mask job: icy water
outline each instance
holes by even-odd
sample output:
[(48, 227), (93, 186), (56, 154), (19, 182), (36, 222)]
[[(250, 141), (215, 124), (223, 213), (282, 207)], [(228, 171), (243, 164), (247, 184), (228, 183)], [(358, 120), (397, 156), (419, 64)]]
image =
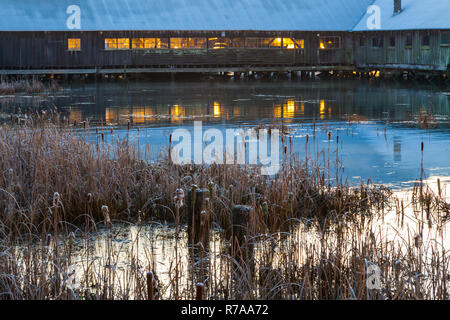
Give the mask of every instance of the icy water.
[[(305, 141), (309, 135), (308, 156), (321, 154), (333, 159), (335, 155), (337, 136), (346, 178), (355, 183), (368, 179), (394, 188), (399, 199), (404, 200), (406, 217), (399, 227), (399, 216), (394, 208), (373, 225), (373, 233), (381, 239), (388, 239), (396, 249), (407, 248), (418, 232), (423, 235), (424, 247), (436, 246), (448, 250), (450, 243), (446, 236), (449, 226), (435, 227), (439, 220), (433, 221), (433, 227), (423, 231), (424, 219), (413, 210), (410, 192), (406, 191), (421, 175), (421, 143), (424, 142), (423, 165), (423, 179), (436, 191), (438, 177), (443, 185), (445, 201), (449, 201), (450, 189), (450, 89), (407, 83), (400, 83), (349, 81), (215, 81), (142, 82), (104, 83), (66, 86), (57, 94), (23, 95), (12, 97), (0, 97), (2, 115), (32, 108), (44, 109), (54, 104), (71, 123), (88, 120), (91, 128), (83, 132), (94, 141), (98, 139), (95, 128), (104, 133), (107, 142), (117, 137), (126, 138), (139, 145), (143, 152), (150, 150), (150, 157), (156, 159), (161, 152), (166, 152), (170, 134), (177, 128), (185, 128), (192, 132), (193, 121), (202, 121), (204, 129), (250, 128), (262, 124), (268, 126), (281, 124), (288, 127), (294, 151), (300, 158), (305, 157)], [(192, 298), (194, 273), (188, 251), (185, 226), (177, 234), (173, 225), (159, 224), (141, 226), (115, 224), (112, 237), (102, 229), (90, 235), (90, 244), (81, 238), (76, 240), (76, 250), (73, 256), (74, 281), (79, 281), (88, 273), (113, 279), (120, 293), (133, 298), (135, 276), (144, 279), (146, 270), (150, 269), (157, 274), (161, 285), (161, 297), (166, 298), (172, 297)], [(224, 241), (215, 231), (211, 237), (211, 256), (207, 268), (211, 276), (209, 296), (219, 295), (217, 283), (230, 281), (227, 256), (223, 252)], [(320, 241), (315, 233), (301, 228), (290, 239), (299, 252), (314, 245), (319, 253)], [(179, 285), (179, 294), (175, 294), (175, 287), (170, 284), (175, 272), (183, 275)], [(262, 241), (256, 255), (261, 254)], [(304, 260), (299, 253), (299, 263)], [(329, 131), (332, 139), (328, 140)]]
[[(313, 155), (328, 150), (328, 132), (332, 133), (333, 142), (339, 136), (342, 160), (347, 178), (356, 183), (362, 179), (384, 184), (396, 188), (407, 186), (420, 177), (421, 157), (421, 142), (424, 142), (424, 178), (440, 177), (444, 182), (450, 175), (450, 89), (414, 83), (374, 82), (348, 80), (270, 81), (236, 81), (230, 80), (206, 80), (103, 83), (66, 86), (57, 94), (23, 95), (14, 98), (1, 96), (2, 113), (10, 112), (20, 107), (22, 111), (30, 107), (56, 106), (71, 123), (89, 120), (92, 126), (104, 126), (106, 139), (111, 139), (108, 126), (115, 126), (114, 135), (122, 137), (128, 136), (131, 142), (136, 142), (155, 159), (167, 147), (170, 133), (176, 128), (182, 127), (192, 131), (193, 121), (202, 121), (204, 130), (211, 128), (222, 130), (235, 127), (248, 128), (263, 123), (267, 125), (282, 124), (289, 128), (294, 150), (300, 158), (305, 156), (305, 135), (312, 136), (309, 152)], [(129, 133), (126, 128), (129, 121), (132, 129)], [(331, 158), (336, 147), (331, 147)]]

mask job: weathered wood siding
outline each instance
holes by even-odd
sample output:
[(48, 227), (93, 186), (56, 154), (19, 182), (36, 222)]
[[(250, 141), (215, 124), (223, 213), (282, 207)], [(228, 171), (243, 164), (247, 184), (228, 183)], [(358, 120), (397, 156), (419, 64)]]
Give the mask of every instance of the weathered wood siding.
[[(99, 68), (168, 67), (206, 67), (257, 66), (336, 65), (345, 65), (352, 62), (352, 42), (349, 33), (339, 32), (320, 33), (321, 36), (341, 36), (342, 45), (340, 49), (319, 50), (319, 38), (317, 32), (241, 32), (227, 32), (226, 37), (233, 38), (260, 37), (264, 38), (277, 37), (304, 39), (304, 49), (229, 48), (217, 50), (211, 49), (143, 49), (105, 50), (104, 38), (158, 38), (181, 37), (221, 37), (221, 32), (80, 32), (6, 32), (0, 33), (0, 69), (80, 69)], [(67, 38), (81, 38), (81, 51), (67, 51)]]
[[(378, 67), (382, 68), (427, 70), (446, 71), (450, 64), (450, 46), (441, 44), (441, 32), (449, 32), (444, 30), (431, 30), (429, 31), (416, 31), (374, 32), (355, 32), (353, 41), (355, 65), (362, 68)], [(383, 37), (383, 47), (374, 47), (372, 41), (373, 37)], [(430, 36), (430, 46), (422, 46), (423, 36), (427, 34)], [(406, 46), (406, 36), (411, 34), (412, 40), (411, 46)], [(395, 45), (391, 46), (390, 37), (395, 38)], [(361, 45), (361, 37), (363, 40), (363, 45)]]

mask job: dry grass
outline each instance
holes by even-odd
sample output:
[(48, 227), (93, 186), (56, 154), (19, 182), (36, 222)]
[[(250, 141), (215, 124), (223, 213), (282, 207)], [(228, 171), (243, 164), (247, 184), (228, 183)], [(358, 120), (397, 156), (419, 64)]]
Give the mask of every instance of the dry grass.
[(42, 82), (35, 79), (30, 80), (23, 80), (13, 81), (1, 80), (0, 85), (0, 95), (13, 95), (18, 93), (23, 92), (30, 94), (40, 93), (46, 90), (54, 91), (58, 91), (60, 88), (57, 83), (53, 81), (47, 86)]
[[(352, 187), (343, 182), (336, 149), (336, 172), (331, 172), (328, 160), (321, 162), (323, 155), (312, 155), (300, 161), (285, 148), (283, 167), (279, 174), (271, 178), (260, 176), (258, 168), (247, 166), (175, 166), (164, 158), (155, 163), (147, 162), (136, 146), (129, 144), (127, 138), (104, 144), (101, 132), (82, 134), (50, 125), (34, 125), (0, 127), (0, 210), (2, 214), (0, 228), (0, 299), (147, 299), (145, 270), (157, 270), (154, 251), (165, 245), (170, 246), (173, 254), (166, 258), (166, 279), (160, 283), (158, 291), (161, 297), (172, 299), (189, 299), (194, 297), (194, 283), (200, 281), (206, 284), (206, 297), (213, 299), (255, 298), (272, 299), (448, 299), (447, 289), (449, 257), (444, 248), (434, 242), (419, 243), (415, 234), (390, 241), (380, 230), (374, 228), (392, 206), (403, 218), (404, 208), (387, 189), (371, 185)], [(210, 190), (208, 212), (215, 230), (209, 255), (192, 258), (179, 231), (186, 219), (185, 210), (178, 210), (174, 196), (178, 188), (189, 190), (193, 185)], [(244, 204), (253, 207), (249, 241), (255, 244), (254, 265), (246, 264), (230, 255), (227, 231), (232, 227), (231, 210), (234, 204)], [(428, 216), (428, 225), (443, 239), (444, 215), (448, 205), (441, 196), (416, 187), (415, 210)], [(166, 244), (153, 240), (145, 244), (140, 243), (152, 233), (142, 225), (149, 221), (173, 222), (175, 231)], [(125, 222), (137, 230), (124, 256), (115, 244), (119, 233), (115, 228), (119, 222)], [(381, 267), (384, 280), (381, 290), (368, 290), (366, 283), (366, 268), (372, 263)], [(69, 281), (74, 256), (82, 257), (81, 289), (73, 289)], [(100, 241), (103, 246), (99, 262), (93, 258), (92, 248), (99, 245), (92, 238), (98, 228), (104, 225), (106, 229)], [(420, 221), (418, 232), (423, 238), (424, 224)], [(125, 271), (119, 273), (118, 264), (128, 265)]]

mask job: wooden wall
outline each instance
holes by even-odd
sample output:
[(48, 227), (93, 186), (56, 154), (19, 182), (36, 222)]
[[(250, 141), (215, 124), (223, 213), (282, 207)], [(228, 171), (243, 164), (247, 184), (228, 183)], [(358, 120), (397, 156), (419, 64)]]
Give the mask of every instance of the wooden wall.
[[(450, 46), (446, 45), (441, 45), (441, 32), (448, 32), (450, 31), (433, 30), (428, 31), (407, 31), (385, 32), (362, 32), (354, 33), (353, 45), (355, 49), (354, 52), (354, 64), (360, 68), (364, 68), (372, 66), (377, 66), (381, 68), (428, 70), (445, 71), (450, 65)], [(372, 38), (376, 36), (383, 37), (383, 47), (373, 47)], [(430, 35), (430, 46), (426, 47), (422, 46), (422, 39), (425, 34)], [(409, 47), (405, 46), (406, 42), (406, 38), (409, 33), (412, 38), (412, 45)], [(395, 37), (395, 46), (390, 46), (390, 37)], [(361, 37), (363, 40), (363, 45), (361, 45)]]
[[(105, 50), (104, 38), (130, 38), (130, 46), (132, 38), (203, 37), (221, 37), (221, 32), (74, 32), (0, 32), (0, 70), (56, 69), (151, 68), (192, 68), (195, 73), (195, 67), (241, 67), (250, 68), (254, 66), (268, 67), (287, 66), (354, 66), (361, 69), (415, 69), (445, 71), (450, 65), (450, 47), (441, 45), (440, 40), (441, 30), (432, 31), (366, 32), (268, 32), (246, 31), (227, 32), (225, 36), (229, 38), (261, 37), (266, 38), (282, 37), (304, 39), (304, 49), (272, 49), (229, 48), (217, 50), (211, 49), (173, 49)], [(319, 50), (319, 36), (341, 36), (341, 49)], [(67, 50), (67, 38), (80, 38), (82, 50), (78, 52)], [(379, 48), (372, 47), (372, 40), (374, 36), (384, 37), (383, 46)], [(424, 32), (430, 34), (430, 48), (425, 48), (421, 45)], [(410, 32), (413, 38), (411, 48), (405, 48), (405, 37)], [(395, 47), (390, 47), (390, 36), (395, 37)], [(361, 46), (361, 38), (366, 39)]]
[[(343, 65), (351, 63), (351, 38), (348, 33), (339, 32), (329, 33), (320, 33), (321, 36), (331, 35), (342, 37), (342, 45), (340, 49), (319, 50), (319, 38), (316, 32), (227, 32), (225, 37), (281, 37), (303, 39), (305, 44), (304, 49), (273, 49), (228, 48), (219, 50), (209, 49), (171, 49), (105, 50), (104, 38), (135, 38), (198, 37), (220, 37), (222, 32), (49, 32), (0, 32), (0, 69), (67, 69), (151, 67), (188, 67), (267, 66), (324, 65), (336, 64)], [(67, 38), (81, 38), (81, 52), (67, 50)]]

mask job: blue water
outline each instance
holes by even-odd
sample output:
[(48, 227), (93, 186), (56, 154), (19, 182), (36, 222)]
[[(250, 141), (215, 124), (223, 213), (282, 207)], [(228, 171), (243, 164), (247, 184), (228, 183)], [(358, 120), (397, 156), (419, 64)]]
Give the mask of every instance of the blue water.
[[(336, 156), (336, 137), (339, 136), (339, 155), (345, 169), (345, 177), (354, 183), (367, 179), (396, 188), (407, 186), (421, 177), (421, 143), (424, 143), (423, 162), (424, 178), (438, 177), (444, 180), (450, 178), (450, 89), (409, 83), (346, 81), (225, 81), (159, 81), (73, 85), (56, 94), (38, 97), (22, 96), (7, 100), (0, 98), (0, 106), (5, 111), (11, 111), (20, 105), (22, 109), (55, 105), (70, 122), (89, 120), (91, 128), (98, 127), (105, 133), (106, 141), (111, 141), (110, 128), (114, 128), (114, 137), (127, 138), (132, 143), (139, 143), (143, 157), (154, 159), (167, 151), (170, 134), (177, 128), (183, 128), (193, 131), (193, 121), (202, 121), (204, 130), (214, 128), (223, 131), (232, 128), (249, 128), (263, 123), (267, 125), (284, 125), (290, 129), (289, 134), (292, 140), (293, 152), (300, 158), (304, 158), (306, 135), (310, 135), (308, 157), (313, 158), (322, 151), (333, 161)], [(420, 124), (425, 114), (431, 126)], [(90, 138), (96, 141), (92, 128)], [(126, 130), (129, 121), (132, 130)], [(327, 138), (331, 131), (331, 143)]]

